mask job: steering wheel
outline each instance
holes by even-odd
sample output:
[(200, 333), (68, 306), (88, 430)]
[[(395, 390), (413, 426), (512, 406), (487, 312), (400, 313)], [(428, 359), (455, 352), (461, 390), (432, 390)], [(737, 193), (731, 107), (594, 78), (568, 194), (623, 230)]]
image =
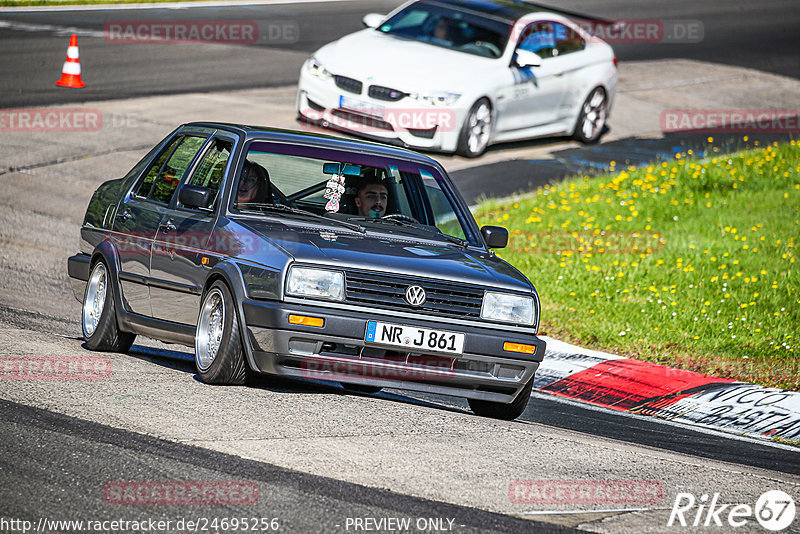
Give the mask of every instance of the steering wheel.
[(419, 224), (418, 220), (411, 216), (400, 213), (395, 213), (393, 214), (389, 214), (382, 217), (383, 219), (398, 220)]

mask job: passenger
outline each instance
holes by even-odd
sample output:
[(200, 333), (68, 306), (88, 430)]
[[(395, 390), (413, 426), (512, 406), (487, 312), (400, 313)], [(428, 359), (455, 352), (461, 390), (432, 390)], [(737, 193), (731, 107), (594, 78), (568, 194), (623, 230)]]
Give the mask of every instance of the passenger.
[(266, 202), (269, 175), (265, 169), (259, 165), (246, 160), (243, 168), (238, 187), (237, 198), (237, 203), (262, 203)]
[(433, 35), (431, 39), (431, 43), (447, 46), (452, 45), (450, 26), (449, 22), (444, 18), (440, 18), (437, 22), (434, 28)]
[(363, 183), (358, 187), (354, 201), (358, 210), (358, 214), (365, 217), (376, 218), (382, 217), (386, 212), (388, 197), (388, 190), (385, 184), (378, 180), (373, 179)]

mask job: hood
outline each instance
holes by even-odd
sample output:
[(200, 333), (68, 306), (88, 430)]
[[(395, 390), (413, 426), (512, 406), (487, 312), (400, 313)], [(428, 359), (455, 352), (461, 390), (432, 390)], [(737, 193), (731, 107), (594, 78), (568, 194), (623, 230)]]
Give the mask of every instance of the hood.
[(448, 242), (415, 238), (411, 236), (369, 231), (364, 235), (349, 230), (332, 227), (286, 225), (269, 221), (256, 221), (248, 220), (245, 225), (256, 234), (268, 240), (294, 258), (297, 263), (312, 264), (341, 269), (353, 269), (384, 272), (407, 276), (445, 280), (517, 291), (530, 292), (531, 286), (527, 279), (515, 269), (492, 254), (478, 249), (464, 249)]
[(496, 71), (496, 63), (502, 59), (492, 59), (452, 50), (427, 43), (401, 38), (372, 29), (366, 29), (346, 36), (321, 48), (313, 55), (331, 72), (364, 81), (371, 76), (370, 84), (377, 84), (408, 92), (433, 91), (449, 91), (456, 87), (470, 87), (476, 79), (480, 79), (482, 71)]

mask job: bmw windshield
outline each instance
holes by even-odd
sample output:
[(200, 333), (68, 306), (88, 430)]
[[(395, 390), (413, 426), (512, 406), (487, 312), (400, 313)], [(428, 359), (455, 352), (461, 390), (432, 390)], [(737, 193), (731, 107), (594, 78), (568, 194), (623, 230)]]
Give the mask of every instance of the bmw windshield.
[(497, 58), (501, 56), (511, 32), (511, 25), (506, 22), (485, 17), (465, 11), (460, 11), (432, 2), (418, 2), (409, 6), (378, 27), (378, 31), (400, 37), (424, 42), (446, 48), (484, 57)]

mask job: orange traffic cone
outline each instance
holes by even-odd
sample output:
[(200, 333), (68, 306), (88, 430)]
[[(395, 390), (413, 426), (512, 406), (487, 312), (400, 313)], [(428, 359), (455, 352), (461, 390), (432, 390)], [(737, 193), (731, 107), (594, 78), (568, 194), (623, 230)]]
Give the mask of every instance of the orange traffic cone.
[(81, 69), (80, 65), (77, 38), (77, 34), (72, 34), (67, 52), (67, 57), (62, 69), (62, 76), (56, 83), (57, 86), (72, 88), (81, 88), (85, 86), (81, 78)]

